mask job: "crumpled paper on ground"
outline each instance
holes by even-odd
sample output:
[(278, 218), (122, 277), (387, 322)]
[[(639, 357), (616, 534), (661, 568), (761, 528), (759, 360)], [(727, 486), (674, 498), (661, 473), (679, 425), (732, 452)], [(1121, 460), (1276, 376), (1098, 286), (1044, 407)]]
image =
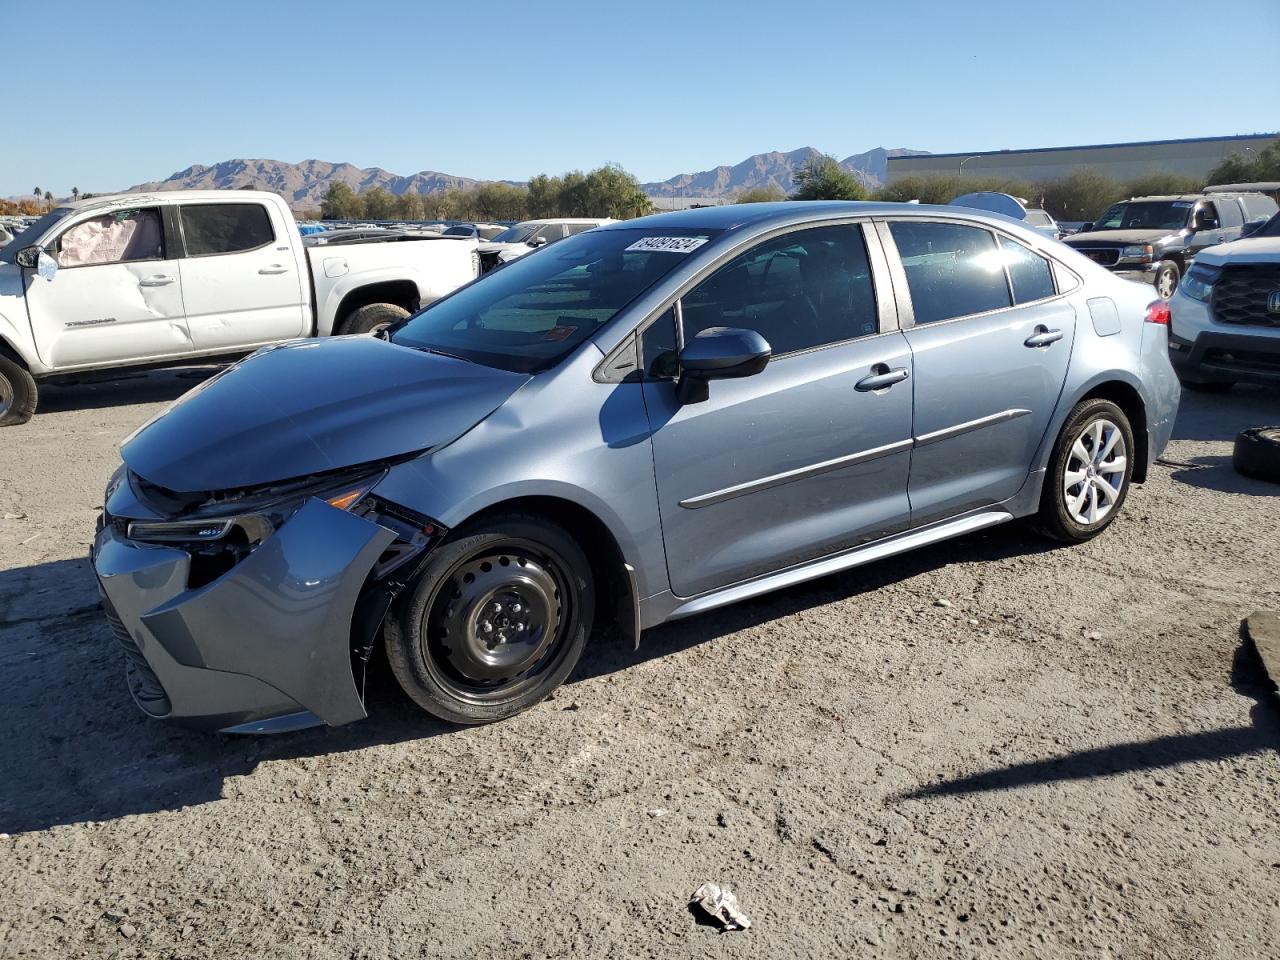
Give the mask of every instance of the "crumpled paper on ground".
[(690, 902), (721, 924), (723, 931), (744, 930), (750, 927), (751, 923), (749, 918), (742, 910), (735, 895), (730, 891), (714, 883), (708, 882), (697, 888)]

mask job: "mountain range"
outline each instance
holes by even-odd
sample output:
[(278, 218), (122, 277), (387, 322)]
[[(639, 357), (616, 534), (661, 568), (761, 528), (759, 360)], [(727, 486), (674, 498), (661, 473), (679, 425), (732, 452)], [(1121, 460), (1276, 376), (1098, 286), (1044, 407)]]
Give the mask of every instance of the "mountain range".
[[(476, 186), (485, 181), (428, 170), (404, 176), (376, 167), (362, 169), (351, 164), (309, 160), (293, 163), (264, 159), (231, 159), (210, 166), (195, 164), (162, 180), (134, 185), (129, 192), (145, 192), (187, 189), (260, 189), (278, 192), (295, 209), (318, 209), (330, 185), (341, 182), (357, 192), (380, 186), (395, 196), (410, 192), (424, 194)], [(806, 147), (787, 152), (770, 152), (754, 155), (733, 166), (724, 165), (693, 173), (680, 174), (663, 181), (641, 185), (650, 197), (726, 197), (749, 189), (774, 187), (791, 193), (794, 173), (808, 160), (821, 154), (816, 148)], [(918, 150), (877, 148), (845, 158), (841, 164), (869, 187), (879, 186), (886, 178), (888, 157), (926, 153)]]

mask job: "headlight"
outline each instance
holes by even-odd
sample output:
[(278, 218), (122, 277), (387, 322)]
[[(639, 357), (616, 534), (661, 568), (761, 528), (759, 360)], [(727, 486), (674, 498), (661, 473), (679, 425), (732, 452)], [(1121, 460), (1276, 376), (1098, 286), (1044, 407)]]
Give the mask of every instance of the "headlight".
[(1129, 260), (1141, 260), (1148, 261), (1152, 259), (1153, 249), (1151, 245), (1130, 245), (1122, 248), (1121, 253), (1122, 257)]
[(202, 544), (234, 540), (240, 545), (252, 547), (262, 542), (296, 513), (306, 501), (314, 497), (321, 499), (340, 510), (349, 511), (355, 508), (384, 475), (384, 471), (355, 480), (317, 485), (309, 489), (291, 489), (274, 497), (244, 498), (237, 510), (232, 501), (204, 511), (205, 515), (199, 518), (170, 521), (135, 521), (128, 524), (128, 538), (140, 542)]
[(1218, 272), (1196, 265), (1184, 276), (1178, 288), (1179, 292), (1192, 299), (1207, 303), (1211, 300), (1214, 282), (1217, 278)]

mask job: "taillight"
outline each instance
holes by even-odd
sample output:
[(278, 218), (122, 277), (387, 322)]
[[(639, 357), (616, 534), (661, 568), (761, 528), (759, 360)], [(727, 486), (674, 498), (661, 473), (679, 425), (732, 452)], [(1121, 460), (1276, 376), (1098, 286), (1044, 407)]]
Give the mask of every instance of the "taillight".
[(1145, 322), (1168, 326), (1170, 324), (1171, 314), (1168, 303), (1162, 300), (1156, 300), (1149, 304), (1145, 316)]

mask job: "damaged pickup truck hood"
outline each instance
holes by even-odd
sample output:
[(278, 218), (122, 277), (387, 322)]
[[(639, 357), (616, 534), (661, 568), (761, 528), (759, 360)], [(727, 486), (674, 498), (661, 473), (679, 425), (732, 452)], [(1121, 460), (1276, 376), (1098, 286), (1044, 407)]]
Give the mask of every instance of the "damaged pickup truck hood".
[(125, 441), (121, 453), (129, 468), (150, 482), (179, 493), (226, 490), (259, 485), (421, 451), (451, 442), (489, 415), (529, 379), (527, 375), (507, 372), (365, 336), (291, 342), (264, 350), (218, 374), (183, 397)]

